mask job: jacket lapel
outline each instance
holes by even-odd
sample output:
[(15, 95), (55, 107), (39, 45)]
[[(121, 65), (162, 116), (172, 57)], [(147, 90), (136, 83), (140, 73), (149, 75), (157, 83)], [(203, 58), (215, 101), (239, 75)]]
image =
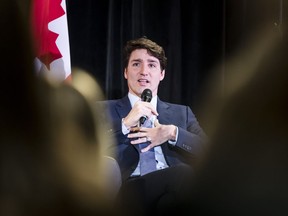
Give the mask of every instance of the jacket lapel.
[(129, 111), (130, 113), (131, 108), (132, 108), (127, 94), (126, 96), (118, 100), (117, 104), (116, 102), (116, 107), (115, 107), (118, 114), (120, 118), (121, 119), (128, 115)]
[(168, 124), (170, 121), (171, 115), (169, 115), (169, 105), (165, 103), (158, 98), (157, 105), (157, 110), (159, 114), (158, 119), (160, 124)]

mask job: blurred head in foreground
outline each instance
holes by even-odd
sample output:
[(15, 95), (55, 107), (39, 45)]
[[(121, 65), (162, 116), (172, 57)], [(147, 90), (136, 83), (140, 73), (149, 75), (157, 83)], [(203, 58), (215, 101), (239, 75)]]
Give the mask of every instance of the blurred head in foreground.
[[(229, 84), (226, 88), (225, 97), (210, 97), (206, 105), (207, 123), (211, 122), (208, 132), (210, 136), (210, 144), (197, 167), (190, 201), (195, 205), (194, 213), (200, 213), (204, 215), (286, 215), (288, 211), (288, 176), (287, 172), (288, 166), (288, 112), (288, 82), (287, 39), (279, 37), (277, 32), (265, 31), (258, 35), (257, 40), (253, 40), (251, 44), (245, 47), (245, 51), (241, 52), (228, 62), (226, 70), (227, 76), (226, 80)], [(213, 87), (210, 93), (215, 95)], [(210, 108), (212, 115), (207, 114)]]
[[(0, 0), (0, 17), (1, 27), (6, 30), (0, 34), (1, 44), (1, 69), (2, 73), (1, 84), (0, 129), (0, 154), (1, 162), (0, 177), (1, 181), (0, 188), (0, 215), (30, 215), (97, 215), (112, 214), (109, 201), (111, 194), (107, 189), (104, 169), (105, 163), (103, 155), (105, 151), (103, 146), (112, 144), (103, 131), (105, 130), (105, 125), (100, 119), (101, 108), (97, 109), (91, 107), (91, 100), (101, 100), (102, 93), (90, 95), (82, 92), (76, 83), (83, 78), (75, 78), (75, 82), (70, 85), (50, 82), (36, 77), (33, 68), (33, 55), (29, 32), (28, 15), (29, 2), (25, 5), (22, 1)], [(97, 83), (87, 79), (92, 90), (97, 92)]]

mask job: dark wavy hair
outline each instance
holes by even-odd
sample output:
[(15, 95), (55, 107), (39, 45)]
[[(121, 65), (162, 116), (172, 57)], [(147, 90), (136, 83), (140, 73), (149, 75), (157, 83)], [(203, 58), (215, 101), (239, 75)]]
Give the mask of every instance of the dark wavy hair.
[(158, 59), (160, 63), (161, 70), (163, 70), (166, 68), (167, 62), (167, 57), (165, 56), (165, 52), (163, 48), (156, 43), (148, 39), (145, 36), (143, 37), (131, 40), (127, 42), (124, 48), (123, 57), (123, 61), (125, 69), (128, 65), (129, 59), (131, 55), (132, 52), (137, 49), (146, 49), (148, 53)]

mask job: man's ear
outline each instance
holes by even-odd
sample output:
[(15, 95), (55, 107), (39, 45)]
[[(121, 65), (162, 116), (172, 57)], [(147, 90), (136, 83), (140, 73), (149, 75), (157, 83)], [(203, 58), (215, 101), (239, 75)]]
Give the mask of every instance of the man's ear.
[(127, 78), (127, 69), (125, 67), (124, 72), (124, 76), (126, 80)]
[(160, 82), (161, 81), (164, 79), (165, 75), (165, 70), (162, 70), (160, 78)]

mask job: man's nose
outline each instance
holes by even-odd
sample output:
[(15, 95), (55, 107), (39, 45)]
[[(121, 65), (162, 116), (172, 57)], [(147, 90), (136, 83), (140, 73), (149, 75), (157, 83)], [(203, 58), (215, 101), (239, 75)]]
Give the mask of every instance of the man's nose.
[(142, 65), (141, 70), (141, 74), (145, 76), (148, 75), (149, 70), (148, 66)]

